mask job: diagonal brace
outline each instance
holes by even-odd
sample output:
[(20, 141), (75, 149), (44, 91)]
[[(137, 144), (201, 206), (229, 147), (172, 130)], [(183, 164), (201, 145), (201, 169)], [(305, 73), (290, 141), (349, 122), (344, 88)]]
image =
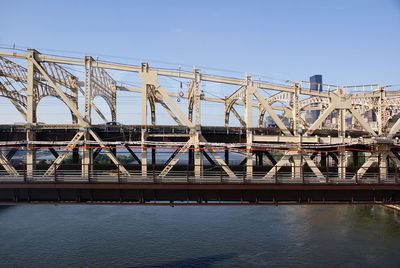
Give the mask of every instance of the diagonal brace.
[(126, 169), (120, 162), (117, 158), (111, 151), (103, 142), (100, 138), (93, 130), (89, 129), (89, 132), (90, 134), (97, 142), (102, 148), (105, 152), (106, 154), (117, 167), (123, 175), (130, 176), (130, 174)]
[(174, 112), (184, 121), (187, 126), (191, 128), (195, 126), (194, 125), (175, 103), (174, 102), (166, 91), (158, 84), (156, 86), (157, 91), (163, 96), (163, 97), (167, 102)]
[(312, 134), (317, 128), (321, 126), (321, 125), (328, 116), (335, 110), (336, 106), (333, 104), (331, 104), (318, 118), (309, 128), (305, 133), (304, 135), (306, 136)]
[(284, 134), (290, 136), (291, 134), (290, 132), (282, 121), (275, 113), (272, 108), (268, 103), (260, 94), (256, 89), (253, 93), (255, 97), (256, 97), (263, 107), (268, 113), (280, 129)]
[(43, 176), (44, 177), (52, 175), (54, 172), (66, 157), (76, 146), (78, 143), (82, 138), (84, 134), (84, 132), (83, 131), (79, 131), (68, 144), (65, 149), (56, 159), (48, 169)]
[(0, 163), (4, 168), (10, 175), (18, 176), (19, 174), (17, 170), (15, 169), (4, 155), (1, 151), (0, 153)]
[(287, 151), (282, 157), (269, 171), (264, 177), (264, 179), (272, 179), (277, 173), (280, 169), (280, 168), (289, 163), (289, 159), (291, 158), (294, 153), (295, 152)]
[(231, 111), (235, 116), (243, 127), (246, 127), (246, 123), (242, 118), (235, 108), (233, 107), (231, 107)]
[(158, 101), (162, 106), (175, 121), (178, 125), (183, 126), (182, 122), (180, 120), (171, 110), (163, 100), (160, 100)]
[(369, 124), (367, 124), (360, 114), (355, 109), (351, 108), (349, 110), (353, 116), (354, 116), (364, 129), (370, 133), (371, 133), (372, 136), (377, 136), (376, 132), (371, 128)]
[(320, 170), (316, 165), (314, 161), (312, 160), (308, 154), (303, 154), (303, 159), (305, 160), (307, 164), (313, 172), (317, 177), (317, 178), (321, 180), (325, 180), (326, 179), (325, 177)]
[[(237, 179), (238, 179), (234, 172), (229, 168), (225, 161), (221, 158), (219, 154), (212, 150), (209, 150), (210, 153), (222, 168), (227, 174), (230, 178)], [(199, 135), (199, 138), (200, 142), (207, 142), (205, 138), (201, 135)]]
[(193, 137), (191, 137), (185, 144), (182, 148), (179, 149), (173, 157), (168, 163), (162, 171), (160, 172), (159, 177), (165, 177), (168, 173), (179, 160), (192, 144), (194, 141)]
[(367, 159), (369, 160), (365, 161), (363, 165), (357, 170), (355, 175), (354, 175), (352, 179), (354, 180), (362, 178), (364, 176), (368, 169), (373, 163), (378, 162), (378, 159), (379, 153), (375, 152)]

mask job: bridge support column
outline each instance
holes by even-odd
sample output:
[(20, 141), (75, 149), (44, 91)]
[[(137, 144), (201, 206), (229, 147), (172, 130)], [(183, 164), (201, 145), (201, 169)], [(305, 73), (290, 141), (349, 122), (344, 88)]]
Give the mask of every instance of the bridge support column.
[(252, 77), (248, 76), (247, 79), (247, 86), (245, 92), (245, 112), (246, 134), (246, 178), (250, 179), (253, 178), (253, 150), (252, 152), (253, 146), (253, 134), (251, 129), (253, 126), (253, 102), (252, 102), (254, 91), (255, 93), (256, 88), (253, 83)]
[(341, 151), (340, 153), (339, 151), (338, 173), (338, 177), (341, 179), (346, 179), (346, 175), (347, 161), (347, 155), (345, 151)]
[[(346, 179), (347, 158), (347, 156), (346, 151), (339, 151), (338, 176), (338, 178), (342, 179)], [(346, 120), (345, 122), (346, 116), (346, 109), (340, 109), (339, 112), (338, 133), (339, 137), (342, 137), (342, 143), (344, 143), (345, 134), (346, 130)]]
[(87, 179), (85, 180), (90, 180), (91, 174), (93, 170), (93, 149), (89, 147), (93, 146), (87, 142), (90, 141), (91, 137), (90, 133), (86, 132), (84, 135), (84, 146), (82, 150), (82, 168), (81, 166), (82, 174), (82, 178)]
[(29, 126), (26, 136), (27, 146), (26, 165), (26, 175), (29, 179), (33, 177), (36, 164), (36, 151), (33, 147), (37, 146), (31, 143), (35, 141), (36, 137), (34, 127), (37, 121), (36, 112), (37, 103), (38, 99), (37, 88), (37, 81), (35, 80), (35, 76), (37, 69), (34, 64), (35, 56), (37, 51), (29, 49), (28, 52), (28, 59), (27, 82), (27, 122)]
[[(151, 76), (149, 74), (149, 67), (147, 63), (142, 63), (141, 66), (140, 78), (141, 80), (141, 87), (142, 91), (141, 96), (141, 123), (142, 127), (141, 132), (141, 177), (147, 177), (147, 150), (145, 142), (147, 137), (147, 128), (146, 130), (147, 122), (147, 112), (148, 110), (147, 103), (149, 96), (149, 87), (153, 82), (153, 84), (157, 81), (153, 81)], [(153, 122), (153, 117), (152, 120)]]
[(380, 173), (379, 171), (380, 180), (386, 180), (388, 176), (388, 157), (387, 153), (382, 153), (380, 156), (380, 160), (379, 167)]
[(292, 179), (303, 179), (303, 159), (301, 149), (302, 151), (302, 134), (303, 136), (302, 130), (299, 123), (301, 117), (299, 107), (299, 99), (300, 87), (298, 83), (295, 83), (293, 87), (294, 88), (294, 92), (292, 95), (292, 122), (293, 134), (297, 136), (298, 136), (299, 140), (298, 148), (298, 152), (292, 156), (292, 163), (291, 161), (292, 169)]
[(390, 147), (385, 145), (381, 146), (379, 146), (380, 151), (381, 151), (379, 155), (379, 176), (380, 180), (386, 180), (388, 176), (388, 156), (390, 149)]
[(252, 144), (253, 136), (251, 132), (252, 131), (247, 131), (247, 138), (246, 155), (246, 159), (247, 157), (246, 164), (246, 178), (251, 179), (253, 176), (253, 161)]
[(194, 114), (194, 118), (190, 116), (192, 124), (194, 120), (194, 125), (191, 129), (191, 132), (194, 136), (194, 140), (193, 145), (195, 149), (193, 150), (189, 150), (189, 158), (194, 160), (194, 174), (196, 178), (201, 178), (203, 175), (203, 153), (200, 145), (201, 127), (201, 94), (200, 89), (201, 75), (199, 69), (194, 69), (194, 79), (192, 82), (189, 95), (192, 105), (192, 109), (191, 113)]
[(302, 132), (302, 130), (298, 128), (300, 127), (301, 114), (300, 113), (299, 103), (300, 87), (298, 83), (295, 83), (294, 86), (294, 92), (292, 95), (292, 126), (294, 135), (302, 135), (303, 133), (299, 133), (299, 129)]
[(142, 177), (147, 177), (147, 146), (145, 143), (146, 139), (146, 135), (147, 133), (145, 129), (142, 129), (141, 136), (141, 173)]
[(85, 180), (90, 180), (93, 169), (93, 154), (92, 145), (88, 143), (91, 139), (90, 129), (91, 121), (92, 97), (93, 97), (92, 78), (92, 65), (93, 59), (89, 56), (85, 56), (85, 107), (84, 122), (81, 122), (81, 126), (85, 128), (84, 139), (84, 146), (82, 150), (82, 159), (81, 166), (82, 178), (87, 179)]
[(26, 177), (29, 178), (33, 178), (35, 169), (36, 169), (36, 149), (32, 147), (36, 147), (36, 145), (31, 142), (36, 140), (36, 134), (33, 129), (28, 129), (26, 135), (27, 145), (26, 166)]
[(194, 154), (194, 165), (195, 177), (197, 178), (201, 178), (203, 175), (203, 158), (202, 151), (201, 149), (197, 149), (200, 147), (199, 142), (200, 140), (199, 135), (201, 134), (197, 133), (195, 135), (194, 143), (195, 149), (196, 147)]
[(377, 120), (378, 128), (378, 135), (380, 135), (384, 134), (384, 127), (386, 120), (386, 109), (385, 105), (386, 93), (384, 89), (384, 87), (380, 87), (379, 92), (380, 92), (378, 106)]
[(302, 160), (302, 156), (300, 152), (297, 152), (299, 153), (293, 155), (291, 164), (292, 166), (292, 179), (303, 179), (303, 169), (302, 164), (303, 166)]

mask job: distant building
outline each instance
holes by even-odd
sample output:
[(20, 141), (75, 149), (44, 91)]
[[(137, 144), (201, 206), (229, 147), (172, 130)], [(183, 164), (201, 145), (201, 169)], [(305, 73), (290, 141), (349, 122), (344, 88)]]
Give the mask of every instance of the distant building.
[[(316, 91), (321, 91), (323, 90), (322, 81), (322, 75), (314, 75), (310, 77), (310, 89)], [(311, 124), (315, 121), (316, 121), (320, 114), (320, 111), (318, 110), (310, 110), (312, 111), (307, 111), (305, 115), (305, 120), (307, 124)], [(316, 107), (317, 105), (318, 104), (313, 104), (308, 107)]]
[(322, 91), (322, 75), (314, 75), (312, 76), (311, 76), (309, 80), (310, 80), (310, 89), (313, 90), (318, 91)]

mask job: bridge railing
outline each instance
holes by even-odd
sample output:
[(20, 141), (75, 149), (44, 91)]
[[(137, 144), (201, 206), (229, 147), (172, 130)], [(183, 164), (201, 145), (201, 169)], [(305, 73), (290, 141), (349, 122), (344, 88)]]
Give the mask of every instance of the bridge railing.
[(103, 182), (112, 183), (168, 183), (201, 184), (209, 183), (216, 184), (243, 183), (250, 184), (291, 184), (295, 183), (310, 184), (341, 184), (345, 183), (356, 184), (400, 184), (400, 174), (397, 169), (393, 169), (383, 175), (378, 172), (372, 172), (361, 168), (350, 171), (347, 170), (340, 178), (337, 167), (326, 170), (322, 170), (319, 176), (303, 167), (296, 167), (297, 173), (295, 174), (290, 171), (284, 170), (279, 170), (271, 177), (266, 177), (267, 173), (275, 167), (253, 171), (251, 178), (247, 174), (245, 165), (235, 169), (231, 166), (234, 176), (229, 176), (224, 170), (224, 166), (217, 166), (204, 169), (201, 176), (195, 176), (195, 165), (185, 165), (186, 169), (176, 170), (172, 170), (165, 176), (161, 176), (161, 169), (149, 168), (146, 176), (142, 176), (142, 172), (139, 165), (135, 168), (127, 168), (128, 174), (124, 172), (117, 166), (113, 169), (90, 169), (88, 166), (89, 174), (83, 174), (81, 169), (82, 165), (62, 165), (49, 175), (46, 175), (47, 168), (39, 169), (31, 169), (26, 166), (0, 170), (0, 183), (5, 182), (25, 182), (29, 183), (42, 182), (88, 182), (99, 183)]

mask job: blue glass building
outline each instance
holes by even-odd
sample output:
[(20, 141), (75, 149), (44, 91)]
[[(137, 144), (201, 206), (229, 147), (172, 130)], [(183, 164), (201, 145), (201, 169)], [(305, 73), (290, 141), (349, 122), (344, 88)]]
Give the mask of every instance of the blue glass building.
[[(322, 75), (317, 74), (319, 75), (314, 75), (310, 77), (310, 89), (313, 90), (317, 91), (321, 91), (323, 90), (322, 81)], [(315, 110), (311, 111), (307, 111), (305, 120), (308, 124), (312, 124), (315, 120), (316, 121), (320, 114), (320, 111), (318, 110)], [(317, 105), (311, 105), (310, 107), (314, 106), (315, 107)]]

